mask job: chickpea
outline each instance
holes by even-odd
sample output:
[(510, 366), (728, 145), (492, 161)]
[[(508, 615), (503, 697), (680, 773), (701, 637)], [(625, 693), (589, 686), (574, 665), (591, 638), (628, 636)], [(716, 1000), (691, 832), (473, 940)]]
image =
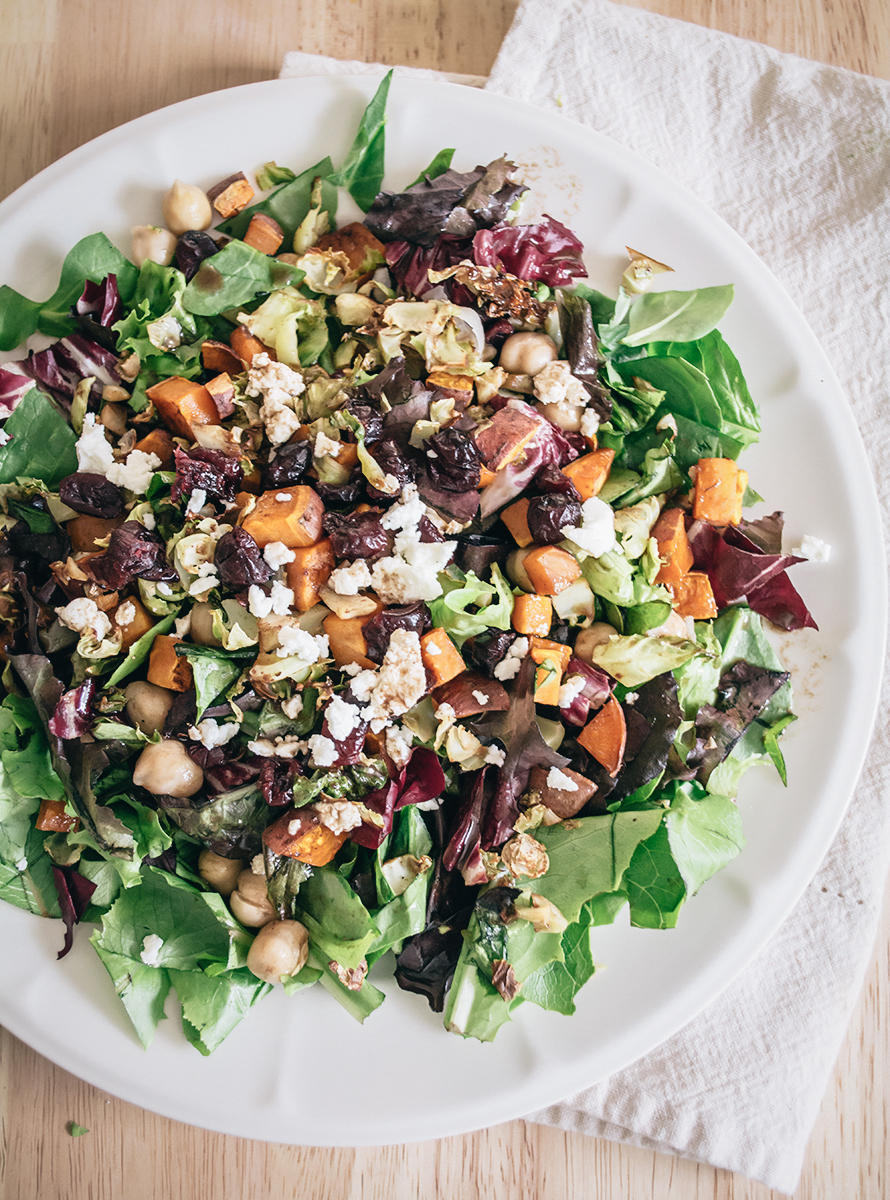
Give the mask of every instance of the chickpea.
[(223, 644), (213, 633), (213, 608), (208, 602), (201, 602), (194, 605), (191, 611), (190, 635), (193, 641), (201, 645), (219, 647)]
[(558, 350), (552, 339), (546, 334), (534, 332), (519, 332), (508, 337), (501, 347), (499, 365), (510, 374), (534, 376), (558, 357)]
[(173, 691), (147, 681), (136, 681), (128, 685), (123, 692), (127, 698), (126, 711), (131, 720), (142, 732), (149, 736), (162, 730), (168, 713), (175, 697)]
[(610, 624), (603, 622), (594, 622), (591, 626), (584, 628), (579, 632), (574, 648), (574, 656), (585, 662), (592, 663), (592, 656), (598, 647), (608, 642), (611, 637), (617, 635), (617, 630)]
[(208, 229), (212, 220), (212, 209), (205, 193), (197, 186), (185, 184), (177, 178), (163, 197), (162, 210), (166, 224), (177, 237), (188, 231)]
[(167, 229), (151, 226), (134, 226), (132, 230), (132, 242), (131, 259), (137, 267), (141, 267), (145, 261), (153, 261), (165, 267), (172, 262), (177, 243), (177, 237)]
[(583, 415), (586, 409), (585, 404), (572, 405), (539, 403), (536, 407), (538, 412), (546, 419), (565, 432), (580, 432)]
[(237, 881), (244, 868), (244, 862), (240, 859), (228, 858), (218, 855), (211, 850), (205, 848), (199, 856), (198, 864), (199, 874), (212, 889), (224, 897), (228, 897), (237, 885)]
[(308, 955), (308, 931), (301, 923), (291, 920), (274, 920), (263, 927), (256, 936), (247, 955), (247, 966), (254, 975), (268, 983), (279, 982), (283, 976), (287, 977), (295, 975), (305, 963)]
[(250, 869), (242, 871), (238, 877), (236, 887), (229, 897), (229, 905), (233, 914), (243, 925), (256, 928), (262, 927), (276, 918), (276, 912), (267, 894), (265, 876), (254, 874)]
[(156, 743), (147, 745), (137, 760), (133, 772), (134, 783), (153, 793), (184, 798), (194, 795), (203, 785), (203, 771), (189, 756), (182, 742), (175, 739), (166, 739)]

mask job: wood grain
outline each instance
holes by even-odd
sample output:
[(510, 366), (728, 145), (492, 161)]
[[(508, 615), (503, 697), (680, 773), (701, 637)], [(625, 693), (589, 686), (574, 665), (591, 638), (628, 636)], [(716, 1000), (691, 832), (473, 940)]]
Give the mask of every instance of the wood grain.
[[(0, 1036), (0, 1195), (9, 1200), (163, 1200), (180, 1196), (194, 1199), (406, 1200), (421, 1196), (542, 1200), (601, 1196), (616, 1200), (778, 1200), (779, 1194), (735, 1175), (666, 1156), (518, 1122), (439, 1142), (376, 1149), (326, 1150), (271, 1145), (204, 1132), (145, 1112), (79, 1081), (4, 1032)], [(123, 0), (0, 0), (0, 195), (6, 194), (60, 155), (126, 120), (187, 97), (274, 76), (287, 49), (483, 74), (488, 71), (518, 4), (513, 0), (254, 0), (156, 0), (150, 5)], [(874, 1200), (886, 1196), (890, 1094), (890, 908), (886, 907), (870, 972), (813, 1134), (797, 1200)], [(885, 78), (890, 77), (890, 43), (884, 0), (633, 0), (638, 6), (760, 41), (779, 49)], [(72, 1139), (65, 1129), (71, 1119), (89, 1128), (89, 1135)]]

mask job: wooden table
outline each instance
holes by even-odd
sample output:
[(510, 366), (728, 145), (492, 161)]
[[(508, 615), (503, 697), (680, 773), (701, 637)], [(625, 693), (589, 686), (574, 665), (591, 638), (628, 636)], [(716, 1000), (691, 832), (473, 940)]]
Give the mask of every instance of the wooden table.
[[(79, 1081), (0, 1030), (0, 1118), (5, 1145), (0, 1154), (0, 1194), (11, 1200), (174, 1200), (257, 1200), (261, 1197), (392, 1200), (418, 1196), (555, 1198), (607, 1197), (611, 1200), (763, 1200), (780, 1195), (741, 1177), (670, 1157), (518, 1122), (443, 1141), (383, 1149), (325, 1150), (270, 1145), (204, 1132), (142, 1111)], [(167, 0), (136, 4), (129, 0), (0, 0), (0, 195), (5, 195), (62, 154), (122, 122), (186, 97), (275, 76), (288, 49), (480, 74), (487, 74), (517, 6), (514, 0)], [(873, 1200), (886, 1195), (890, 1090), (890, 918), (886, 912), (865, 988), (816, 1124), (798, 1196), (802, 1200)], [(767, 43), (776, 48), (882, 77), (890, 78), (890, 37), (884, 0), (646, 0), (639, 6)], [(65, 1130), (71, 1117), (90, 1129), (90, 1135), (73, 1140)]]

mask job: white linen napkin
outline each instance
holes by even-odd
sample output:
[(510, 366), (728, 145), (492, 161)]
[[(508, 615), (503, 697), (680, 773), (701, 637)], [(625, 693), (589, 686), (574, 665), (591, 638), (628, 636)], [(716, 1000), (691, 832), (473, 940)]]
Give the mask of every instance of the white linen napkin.
[[(890, 83), (790, 56), (738, 38), (601, 0), (523, 0), (494, 66), (486, 88), (562, 112), (630, 147), (681, 181), (722, 216), (768, 262), (814, 328), (847, 391), (871, 458), (884, 514), (890, 515), (890, 418), (881, 410), (890, 369), (890, 184)], [(680, 1032), (634, 1065), (527, 1119), (686, 1157), (743, 1174), (789, 1194), (797, 1187), (806, 1146), (870, 958), (890, 857), (890, 730), (880, 717), (865, 771), (836, 841), (811, 886), (771, 942), (722, 996)], [(355, 64), (291, 53), (281, 75), (351, 70)], [(890, 704), (890, 681), (885, 681), (880, 713)]]

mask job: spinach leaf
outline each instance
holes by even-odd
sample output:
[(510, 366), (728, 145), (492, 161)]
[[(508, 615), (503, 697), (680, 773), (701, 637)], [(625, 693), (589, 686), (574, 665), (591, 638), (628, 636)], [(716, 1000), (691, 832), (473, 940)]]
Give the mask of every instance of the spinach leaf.
[(454, 148), (440, 150), (427, 167), (404, 190), (408, 190), (426, 179), (436, 178), (449, 169), (455, 152)]
[(734, 295), (733, 284), (682, 292), (674, 291), (647, 293), (631, 304), (628, 315), (629, 327), (621, 342), (626, 346), (641, 346), (654, 340), (688, 342), (702, 337), (714, 329), (729, 307)]
[(279, 262), (241, 241), (233, 240), (215, 255), (203, 261), (197, 272), (185, 288), (181, 303), (186, 312), (203, 316), (217, 315), (227, 309), (246, 304), (259, 293), (265, 293), (300, 279), (302, 275), (295, 267)]
[(381, 82), (376, 92), (364, 112), (354, 141), (340, 169), (327, 178), (330, 183), (347, 189), (360, 208), (367, 213), (380, 190), (384, 174), (385, 128), (385, 108), (393, 73), (391, 69)]
[(677, 357), (645, 357), (625, 363), (615, 363), (616, 368), (623, 377), (629, 381), (634, 377), (643, 379), (665, 394), (667, 410), (674, 414), (678, 414), (718, 431), (722, 429), (722, 412), (706, 376), (698, 369), (684, 359)]
[(41, 480), (54, 489), (63, 478), (77, 470), (76, 435), (61, 412), (45, 395), (35, 388), (28, 391), (5, 422), (4, 429), (10, 440), (0, 447), (0, 484), (7, 484), (25, 476)]

